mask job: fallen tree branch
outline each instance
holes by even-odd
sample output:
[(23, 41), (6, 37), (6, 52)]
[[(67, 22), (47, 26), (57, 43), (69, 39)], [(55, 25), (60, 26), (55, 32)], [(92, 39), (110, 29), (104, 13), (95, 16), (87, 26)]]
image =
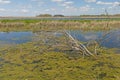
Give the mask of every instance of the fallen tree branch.
[(84, 46), (86, 45), (84, 45), (73, 38), (68, 32), (64, 30), (64, 33), (67, 34), (65, 35), (69, 37), (71, 41), (76, 45), (71, 47), (73, 47), (77, 50), (82, 50), (83, 52), (83, 54), (95, 56)]

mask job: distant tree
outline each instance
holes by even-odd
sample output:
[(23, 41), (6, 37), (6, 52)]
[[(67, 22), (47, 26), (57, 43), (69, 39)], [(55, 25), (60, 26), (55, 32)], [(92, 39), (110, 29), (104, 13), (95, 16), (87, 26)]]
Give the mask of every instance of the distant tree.
[(82, 17), (88, 17), (93, 16), (95, 15), (79, 15)]
[(64, 15), (58, 14), (56, 15), (53, 16), (55, 17), (64, 17)]
[(105, 16), (105, 14), (101, 14), (100, 16)]
[(52, 17), (52, 15), (50, 14), (39, 14), (41, 15), (37, 15), (37, 17)]

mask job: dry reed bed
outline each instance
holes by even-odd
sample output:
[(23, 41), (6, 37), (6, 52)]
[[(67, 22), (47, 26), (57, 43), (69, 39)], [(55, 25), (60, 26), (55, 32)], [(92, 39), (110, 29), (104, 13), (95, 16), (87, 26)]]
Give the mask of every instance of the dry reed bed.
[(16, 30), (20, 29), (25, 30), (49, 30), (64, 29), (75, 29), (90, 30), (105, 30), (116, 29), (120, 29), (120, 21), (81, 21), (83, 22), (79, 21), (38, 21), (40, 22), (32, 23), (28, 23), (30, 24), (23, 22), (8, 22), (4, 23), (0, 22), (0, 31), (8, 29), (7, 30), (17, 29)]
[(49, 21), (47, 22), (40, 22), (33, 24), (35, 23), (31, 23), (30, 26), (32, 28), (38, 28), (39, 27), (41, 29), (75, 29), (90, 30), (105, 30), (116, 29), (120, 28), (120, 21), (94, 21), (86, 22), (72, 21), (62, 22), (64, 21)]
[(0, 27), (18, 27), (25, 26), (25, 23), (21, 22), (10, 22), (8, 23), (0, 23)]

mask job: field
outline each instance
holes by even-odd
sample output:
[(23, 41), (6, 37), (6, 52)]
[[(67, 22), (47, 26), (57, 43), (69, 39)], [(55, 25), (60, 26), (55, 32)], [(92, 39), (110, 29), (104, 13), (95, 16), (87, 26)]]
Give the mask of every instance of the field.
[[(72, 44), (68, 44), (70, 43), (69, 38), (64, 35), (61, 36), (61, 34), (56, 36), (51, 35), (52, 31), (53, 33), (55, 32), (64, 34), (64, 31), (71, 30), (69, 31), (76, 30), (81, 30), (85, 32), (90, 31), (98, 32), (101, 31), (105, 31), (105, 32), (113, 30), (120, 30), (120, 20), (113, 20), (115, 19), (107, 20), (41, 20), (29, 19), (23, 20), (19, 19), (21, 20), (0, 20), (0, 32), (4, 33), (5, 32), (9, 34), (11, 32), (31, 32), (37, 34), (37, 38), (33, 36), (32, 39), (34, 40), (26, 43), (11, 45), (13, 44), (8, 44), (3, 47), (0, 47), (0, 79), (3, 80), (120, 80), (120, 52), (119, 47), (115, 48), (107, 48), (102, 46), (101, 47), (99, 43), (91, 44), (90, 46), (86, 47), (93, 55), (88, 55), (84, 54), (84, 51), (78, 51), (72, 48)], [(83, 44), (87, 42), (78, 41), (78, 44)]]

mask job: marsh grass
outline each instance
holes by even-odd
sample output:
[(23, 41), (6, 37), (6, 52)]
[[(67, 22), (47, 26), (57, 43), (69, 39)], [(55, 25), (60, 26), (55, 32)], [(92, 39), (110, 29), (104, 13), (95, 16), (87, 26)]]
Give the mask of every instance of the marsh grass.
[[(56, 30), (73, 29), (86, 30), (84, 31), (91, 30), (104, 30), (119, 29), (120, 27), (120, 21), (118, 20), (119, 21), (115, 20), (110, 20), (109, 22), (105, 20), (98, 21), (96, 20), (79, 20), (81, 21), (77, 20), (79, 21), (75, 20), (73, 21), (65, 20), (67, 21), (63, 20), (64, 21), (60, 20), (61, 21), (57, 20), (59, 21), (51, 20), (15, 20), (17, 21), (13, 20), (2, 20), (4, 21), (0, 21), (0, 31), (18, 31), (22, 30), (26, 31), (29, 30), (33, 31), (48, 30)], [(107, 25), (108, 23), (108, 27)]]
[[(100, 53), (102, 53), (102, 54), (97, 56), (97, 58), (96, 58), (89, 56), (84, 58), (80, 57), (73, 57), (63, 52), (57, 52), (49, 50), (47, 46), (39, 44), (39, 42), (35, 42), (33, 43), (29, 42), (29, 43), (22, 44), (15, 47), (12, 47), (4, 50), (5, 52), (4, 54), (0, 55), (1, 58), (2, 56), (3, 61), (0, 62), (0, 70), (1, 74), (0, 75), (0, 79), (5, 80), (13, 79), (15, 80), (19, 79), (26, 80), (24, 79), (36, 80), (40, 80), (38, 79), (45, 80), (55, 80), (53, 79), (61, 80), (65, 79), (66, 80), (88, 80), (119, 80), (120, 70), (120, 66), (119, 68), (120, 62), (119, 64), (120, 57), (119, 59), (120, 55), (118, 54), (113, 54), (113, 52), (106, 49), (101, 49)], [(0, 54), (2, 51), (1, 49), (1, 51)], [(46, 50), (48, 51), (45, 51)]]
[[(41, 35), (43, 36), (37, 36), (38, 38), (43, 39), (43, 38), (48, 39), (50, 44), (46, 45), (46, 41), (42, 40), (35, 40), (34, 42), (30, 42), (22, 44), (19, 44), (11, 47), (4, 47), (0, 48), (0, 79), (3, 80), (118, 80), (120, 79), (119, 74), (120, 76), (120, 54), (115, 54), (113, 49), (102, 48), (98, 49), (98, 53), (99, 53), (96, 58), (91, 56), (87, 56), (83, 58), (83, 56), (81, 55), (75, 56), (70, 54), (76, 54), (76, 52), (74, 52), (70, 53), (71, 47), (70, 49), (68, 43), (67, 45), (68, 40), (64, 37), (62, 36), (57, 38), (52, 36), (47, 36), (43, 34)], [(51, 30), (62, 30), (66, 29), (67, 30), (75, 29), (86, 30), (84, 31), (91, 30), (102, 30), (119, 29), (120, 27), (120, 21), (109, 21), (109, 27), (106, 27), (106, 25), (107, 21), (60, 21), (36, 20), (38, 21), (30, 20), (32, 21), (16, 20), (11, 21), (7, 20), (5, 21), (6, 20), (0, 22), (0, 31), (42, 31), (40, 30), (49, 32)], [(92, 45), (89, 49), (93, 49)], [(66, 54), (65, 50), (69, 50)], [(56, 51), (56, 49), (58, 50), (60, 51)], [(62, 44), (64, 45), (59, 45)], [(56, 46), (51, 46), (54, 45)]]

